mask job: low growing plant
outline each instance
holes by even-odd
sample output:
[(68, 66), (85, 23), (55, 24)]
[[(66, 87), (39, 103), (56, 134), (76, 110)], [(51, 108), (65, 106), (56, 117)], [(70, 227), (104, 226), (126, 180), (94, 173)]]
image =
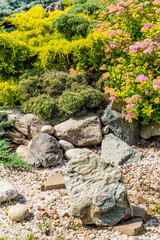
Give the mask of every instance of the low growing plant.
[[(11, 148), (7, 139), (1, 137), (5, 135), (5, 133), (2, 129), (2, 131), (0, 131), (0, 163), (4, 164), (6, 166), (20, 167), (25, 168), (30, 168), (22, 159), (22, 158), (15, 153), (9, 153), (11, 152)], [(14, 121), (6, 121), (2, 119), (2, 113), (0, 113), (0, 129), (7, 127), (11, 126), (9, 125)], [(0, 107), (0, 110), (4, 109), (2, 108), (4, 107)]]

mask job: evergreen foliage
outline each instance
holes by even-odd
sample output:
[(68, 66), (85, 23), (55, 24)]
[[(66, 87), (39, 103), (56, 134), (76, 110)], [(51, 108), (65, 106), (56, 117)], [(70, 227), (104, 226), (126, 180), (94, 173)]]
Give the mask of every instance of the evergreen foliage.
[[(2, 163), (6, 166), (20, 167), (25, 168), (30, 168), (22, 159), (22, 158), (15, 153), (9, 153), (11, 152), (11, 148), (9, 144), (10, 143), (7, 139), (1, 138), (5, 135), (5, 131), (3, 131), (3, 129), (10, 126), (10, 124), (14, 121), (7, 121), (3, 120), (3, 115), (4, 114), (0, 113), (0, 163)], [(0, 107), (0, 112), (3, 108), (4, 107)]]
[(56, 28), (60, 33), (62, 33), (67, 40), (71, 40), (72, 39), (76, 36), (82, 36), (84, 39), (87, 35), (90, 24), (90, 22), (85, 18), (84, 17), (73, 14), (62, 14), (54, 21), (52, 26)]

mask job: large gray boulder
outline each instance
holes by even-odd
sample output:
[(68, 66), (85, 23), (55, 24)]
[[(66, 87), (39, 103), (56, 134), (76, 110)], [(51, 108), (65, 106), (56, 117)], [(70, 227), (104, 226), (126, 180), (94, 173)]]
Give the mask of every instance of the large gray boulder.
[(56, 139), (52, 136), (46, 133), (40, 133), (34, 137), (30, 142), (28, 146), (28, 151), (26, 152), (26, 156), (24, 160), (27, 164), (37, 167), (43, 166), (44, 167), (55, 166), (61, 163), (63, 158), (63, 151), (60, 149), (60, 145)]
[(79, 155), (71, 159), (66, 170), (66, 173), (64, 178), (67, 191), (70, 198), (71, 212), (73, 216), (82, 220), (83, 224), (95, 224), (98, 226), (112, 226), (123, 220), (127, 219), (132, 217), (132, 211), (128, 200), (127, 193), (120, 171), (108, 162), (103, 159), (99, 156), (92, 152), (87, 152), (89, 153)]
[(8, 201), (13, 199), (17, 197), (18, 196), (18, 192), (15, 186), (9, 182), (5, 181), (0, 181), (0, 203)]
[(3, 110), (3, 112), (7, 114), (7, 120), (13, 120), (12, 126), (16, 129), (22, 134), (30, 139), (34, 137), (37, 133), (39, 133), (43, 125), (49, 125), (49, 123), (40, 119), (40, 118), (33, 114), (23, 114), (16, 110)]
[(121, 165), (127, 162), (134, 162), (142, 159), (142, 154), (117, 137), (111, 133), (106, 135), (105, 135), (103, 140), (102, 143), (102, 148), (101, 156), (105, 159), (111, 163), (116, 166)]
[(75, 145), (80, 146), (86, 146), (99, 144), (102, 140), (101, 124), (99, 119), (97, 115), (91, 113), (86, 116), (81, 118), (72, 118), (59, 124), (55, 126), (54, 125), (55, 132), (55, 136), (59, 138), (60, 139), (68, 141)]
[(156, 137), (160, 136), (160, 124), (155, 122), (152, 122), (147, 125), (142, 125), (141, 127), (140, 134), (141, 138), (146, 139), (148, 139), (152, 137)]
[(132, 123), (130, 123), (124, 119), (122, 112), (122, 109), (121, 111), (119, 106), (119, 109), (117, 105), (115, 108), (115, 104), (114, 101), (111, 101), (105, 110), (103, 115), (101, 118), (103, 125), (108, 126), (111, 133), (128, 143), (130, 145), (136, 145), (139, 138), (140, 132), (140, 124), (137, 120), (133, 120)]

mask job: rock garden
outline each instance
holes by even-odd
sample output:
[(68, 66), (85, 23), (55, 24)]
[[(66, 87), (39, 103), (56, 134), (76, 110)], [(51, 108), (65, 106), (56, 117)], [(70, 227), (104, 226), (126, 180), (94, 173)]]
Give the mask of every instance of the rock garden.
[(58, 2), (50, 1), (7, 1), (3, 0), (0, 6), (0, 240), (48, 240), (156, 240), (160, 238), (160, 90), (160, 1), (121, 1), (104, 1), (78, 0)]

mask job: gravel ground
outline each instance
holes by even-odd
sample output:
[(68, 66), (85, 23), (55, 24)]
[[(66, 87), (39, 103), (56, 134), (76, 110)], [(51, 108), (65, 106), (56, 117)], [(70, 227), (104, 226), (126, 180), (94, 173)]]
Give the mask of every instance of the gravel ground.
[[(128, 192), (129, 197), (132, 204), (145, 208), (150, 215), (150, 218), (144, 226), (144, 232), (137, 236), (132, 236), (122, 235), (112, 229), (99, 229), (95, 227), (88, 227), (82, 226), (81, 221), (72, 217), (70, 212), (69, 199), (65, 189), (53, 190), (42, 192), (40, 189), (42, 182), (55, 173), (64, 173), (67, 161), (63, 161), (63, 163), (57, 167), (46, 169), (31, 170), (29, 171), (4, 167), (3, 165), (0, 165), (0, 180), (6, 180), (14, 184), (17, 188), (19, 192), (19, 196), (11, 202), (0, 204), (0, 240), (3, 236), (7, 239), (28, 240), (36, 239), (45, 240), (90, 240), (94, 239), (99, 240), (135, 240), (139, 239), (146, 240), (156, 240), (160, 239), (160, 156), (160, 142), (152, 141), (146, 141), (142, 140), (140, 146), (136, 148), (143, 153), (144, 157), (141, 161), (134, 163), (129, 163), (119, 168), (121, 169)], [(27, 205), (30, 211), (30, 214), (27, 219), (19, 223), (15, 223), (10, 220), (7, 215), (10, 205), (14, 205), (17, 203), (22, 203)], [(94, 150), (95, 152), (100, 153), (100, 150)]]

